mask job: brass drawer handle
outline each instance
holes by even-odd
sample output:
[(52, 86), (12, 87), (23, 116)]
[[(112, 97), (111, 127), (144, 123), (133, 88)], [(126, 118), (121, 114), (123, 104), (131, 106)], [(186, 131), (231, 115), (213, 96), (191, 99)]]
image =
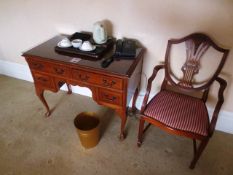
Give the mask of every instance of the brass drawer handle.
[(111, 82), (107, 81), (109, 80), (103, 79), (103, 86), (107, 87), (111, 87), (116, 84), (116, 82), (112, 80)]
[(108, 100), (109, 101), (110, 101), (114, 102), (116, 99), (116, 97), (114, 96), (110, 97), (108, 94), (104, 94), (104, 98)]
[(42, 70), (44, 66), (42, 64), (38, 63), (32, 63), (33, 68), (41, 70), (41, 68)]
[(80, 80), (85, 82), (88, 81), (89, 77), (90, 76), (85, 75), (81, 76), (83, 75), (79, 74), (79, 78)]
[(37, 80), (38, 80), (45, 83), (45, 82), (49, 81), (45, 78), (43, 77), (38, 77)]
[(64, 69), (58, 68), (54, 68), (54, 70), (57, 74), (61, 75), (64, 74)]

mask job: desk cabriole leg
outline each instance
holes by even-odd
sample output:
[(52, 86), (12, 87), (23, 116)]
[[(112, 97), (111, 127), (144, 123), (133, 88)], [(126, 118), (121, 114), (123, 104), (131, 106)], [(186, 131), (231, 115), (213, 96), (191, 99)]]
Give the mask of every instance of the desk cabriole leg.
[(127, 119), (126, 110), (120, 109), (116, 109), (116, 111), (118, 114), (119, 116), (120, 114), (121, 120), (121, 129), (120, 136), (120, 140), (124, 140), (126, 137), (125, 127)]
[(136, 89), (133, 97), (132, 108), (132, 113), (135, 114), (137, 110), (136, 106), (136, 102), (139, 92), (139, 88), (140, 84), (139, 84)]
[(39, 98), (43, 104), (46, 108), (47, 112), (45, 114), (46, 117), (50, 116), (51, 112), (47, 103), (44, 97), (44, 89), (43, 89), (36, 87), (36, 93)]
[(72, 88), (70, 84), (66, 83), (68, 90), (67, 94), (72, 94)]

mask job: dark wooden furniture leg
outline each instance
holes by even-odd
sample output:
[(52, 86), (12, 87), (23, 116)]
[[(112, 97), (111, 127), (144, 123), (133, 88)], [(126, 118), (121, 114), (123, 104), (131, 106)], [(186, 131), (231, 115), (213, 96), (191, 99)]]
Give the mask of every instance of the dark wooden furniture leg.
[(67, 94), (72, 94), (72, 88), (70, 84), (66, 83), (68, 90)]
[(121, 118), (121, 129), (120, 136), (120, 140), (124, 140), (126, 137), (125, 127), (127, 119), (126, 110), (120, 109), (116, 109), (116, 111)]
[(136, 102), (139, 92), (139, 88), (140, 84), (139, 84), (136, 89), (133, 97), (132, 108), (132, 113), (135, 114), (137, 110), (136, 106)]
[(47, 112), (45, 113), (46, 117), (50, 116), (51, 112), (47, 103), (44, 97), (44, 89), (36, 87), (35, 90), (36, 88), (36, 93), (39, 98), (43, 104), (46, 108)]
[(194, 155), (196, 154), (197, 150), (196, 143), (196, 139), (193, 139), (193, 143)]
[(140, 118), (139, 126), (138, 139), (137, 146), (140, 147), (142, 143), (142, 139), (144, 130), (144, 126), (145, 120), (142, 118)]
[(197, 162), (206, 146), (208, 144), (209, 138), (206, 139), (202, 141), (201, 140), (200, 146), (199, 146), (197, 151), (196, 154), (195, 154), (193, 159), (190, 165), (190, 169), (194, 169)]

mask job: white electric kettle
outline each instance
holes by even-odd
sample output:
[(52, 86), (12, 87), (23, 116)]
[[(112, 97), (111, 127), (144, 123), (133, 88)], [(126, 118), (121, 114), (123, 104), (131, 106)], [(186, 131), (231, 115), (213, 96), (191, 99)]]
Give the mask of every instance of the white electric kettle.
[(103, 23), (99, 22), (96, 22), (93, 27), (93, 39), (96, 44), (104, 44), (107, 40), (107, 33)]

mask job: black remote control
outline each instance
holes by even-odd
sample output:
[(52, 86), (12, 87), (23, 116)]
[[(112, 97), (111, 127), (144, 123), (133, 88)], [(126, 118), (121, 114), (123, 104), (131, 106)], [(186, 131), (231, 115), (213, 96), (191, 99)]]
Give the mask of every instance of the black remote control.
[(109, 57), (111, 58), (108, 58), (102, 61), (101, 63), (101, 67), (105, 68), (109, 66), (113, 60), (113, 57)]

